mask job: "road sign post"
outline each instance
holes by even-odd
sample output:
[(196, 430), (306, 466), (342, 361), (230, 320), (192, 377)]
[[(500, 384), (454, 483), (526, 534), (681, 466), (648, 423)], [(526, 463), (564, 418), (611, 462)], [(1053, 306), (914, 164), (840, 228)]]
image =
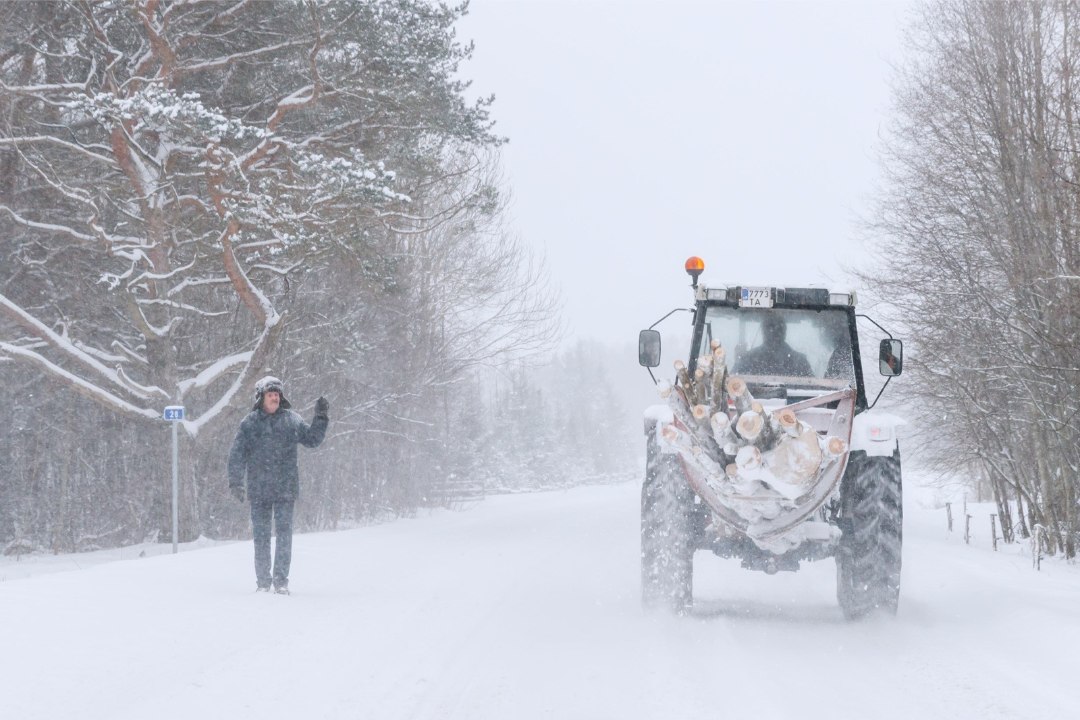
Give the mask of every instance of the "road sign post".
[(184, 406), (167, 406), (164, 410), (164, 419), (172, 423), (172, 551), (175, 555), (178, 551), (178, 423), (184, 420)]

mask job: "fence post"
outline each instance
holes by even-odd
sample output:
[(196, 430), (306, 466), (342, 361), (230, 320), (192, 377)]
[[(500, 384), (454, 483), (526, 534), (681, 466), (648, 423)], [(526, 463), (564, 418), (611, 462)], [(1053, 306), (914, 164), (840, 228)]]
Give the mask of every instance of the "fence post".
[(965, 529), (965, 533), (964, 538), (966, 544), (970, 544), (970, 527), (972, 515), (966, 514)]
[(1041, 569), (1041, 562), (1042, 546), (1041, 542), (1042, 528), (1041, 524), (1036, 524), (1033, 526), (1032, 539), (1032, 546), (1033, 550), (1032, 554), (1033, 558), (1033, 566), (1037, 571)]
[(953, 520), (951, 506), (951, 502), (945, 503), (947, 514), (947, 521), (948, 531), (951, 533), (953, 530)]
[(990, 517), (991, 522), (992, 542), (993, 550), (997, 551), (998, 547), (997, 546), (996, 523), (997, 514), (991, 514)]

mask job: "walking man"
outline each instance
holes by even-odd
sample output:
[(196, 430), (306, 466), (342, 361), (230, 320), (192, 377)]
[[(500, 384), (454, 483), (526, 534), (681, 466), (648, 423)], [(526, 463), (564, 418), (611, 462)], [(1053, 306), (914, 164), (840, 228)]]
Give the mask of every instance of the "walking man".
[[(250, 502), (255, 551), (255, 564), (257, 591), (269, 591), (272, 585), (275, 592), (287, 595), (291, 556), (293, 511), (299, 488), (297, 444), (314, 449), (322, 443), (328, 424), (328, 401), (322, 396), (316, 401), (313, 422), (309, 425), (294, 411), (285, 396), (282, 380), (268, 375), (255, 384), (255, 407), (241, 422), (230, 452), (228, 462), (228, 476), (230, 491), (241, 503), (245, 498), (245, 474), (246, 478), (246, 497)], [(277, 535), (273, 566), (270, 559), (271, 520)]]

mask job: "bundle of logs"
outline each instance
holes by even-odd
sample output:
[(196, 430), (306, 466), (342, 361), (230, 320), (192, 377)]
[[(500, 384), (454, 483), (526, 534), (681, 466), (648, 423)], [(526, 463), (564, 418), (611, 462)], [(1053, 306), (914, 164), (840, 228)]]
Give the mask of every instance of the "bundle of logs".
[(814, 487), (821, 469), (847, 452), (847, 443), (839, 437), (823, 437), (796, 416), (795, 411), (782, 407), (769, 411), (753, 397), (744, 381), (728, 373), (724, 348), (714, 339), (710, 354), (699, 357), (692, 377), (682, 361), (675, 361), (677, 384), (663, 383), (659, 389), (673, 411), (674, 421), (661, 427), (660, 437), (669, 452), (676, 452), (702, 476), (723, 504), (733, 510), (748, 523), (774, 518), (782, 512), (799, 506)]

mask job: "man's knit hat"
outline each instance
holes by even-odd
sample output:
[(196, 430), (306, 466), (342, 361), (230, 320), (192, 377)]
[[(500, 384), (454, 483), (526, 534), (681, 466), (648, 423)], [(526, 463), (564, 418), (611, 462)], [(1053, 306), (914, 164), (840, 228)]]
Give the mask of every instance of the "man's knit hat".
[(268, 375), (256, 382), (255, 389), (255, 404), (253, 409), (258, 409), (262, 406), (263, 398), (266, 392), (275, 391), (279, 393), (280, 397), (280, 408), (289, 409), (291, 405), (285, 396), (283, 383), (279, 378)]

